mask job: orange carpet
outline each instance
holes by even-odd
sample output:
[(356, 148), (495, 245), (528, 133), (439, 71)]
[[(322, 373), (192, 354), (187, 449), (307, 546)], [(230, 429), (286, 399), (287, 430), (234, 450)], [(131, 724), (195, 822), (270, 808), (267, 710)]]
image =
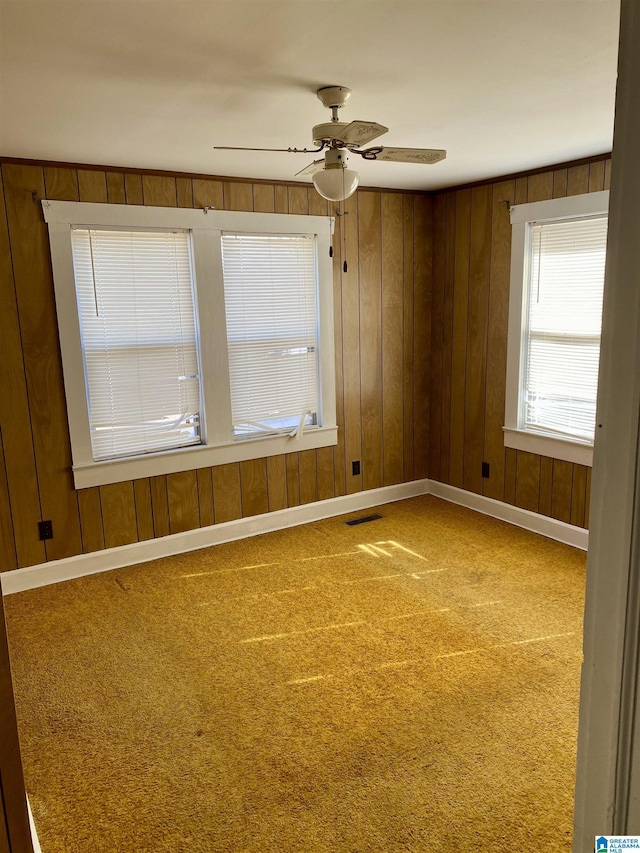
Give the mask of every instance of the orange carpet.
[(378, 507), (383, 519), (351, 528), (338, 518), (9, 596), (5, 601), (26, 780), (43, 853), (320, 853), (393, 853), (401, 851), (532, 853), (545, 849), (570, 853), (585, 563), (584, 553), (429, 496)]

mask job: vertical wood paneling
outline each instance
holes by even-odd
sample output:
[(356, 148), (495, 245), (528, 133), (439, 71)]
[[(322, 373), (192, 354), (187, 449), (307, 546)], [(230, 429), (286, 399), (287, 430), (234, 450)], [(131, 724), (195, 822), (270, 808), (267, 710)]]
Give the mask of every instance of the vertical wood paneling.
[(155, 537), (160, 537), (169, 535), (169, 517), (168, 500), (166, 476), (160, 475), (150, 478), (150, 483), (154, 532)]
[(107, 202), (107, 185), (105, 173), (101, 171), (87, 170), (78, 170), (78, 177), (79, 200), (85, 202), (96, 202), (103, 203)]
[(414, 478), (414, 344), (414, 217), (414, 197), (404, 195), (403, 200), (403, 355), (403, 468), (404, 480), (408, 481)]
[(382, 318), (381, 269), (381, 220), (380, 209), (381, 201), (379, 193), (367, 192), (360, 195), (358, 207), (360, 346), (362, 469), (364, 489), (377, 488), (382, 485), (382, 402), (380, 393), (382, 386), (382, 355), (381, 340)]
[(304, 504), (316, 501), (318, 498), (317, 465), (316, 454), (315, 450), (307, 450), (299, 452), (298, 456), (300, 491), (300, 503)]
[(546, 172), (530, 176), (528, 180), (527, 195), (527, 202), (533, 202), (547, 200), (553, 198), (554, 182), (554, 172)]
[(588, 192), (596, 192), (604, 190), (605, 172), (605, 160), (589, 164), (589, 179)]
[(132, 482), (124, 482), (100, 486), (100, 496), (103, 520), (105, 543), (105, 547), (109, 548), (133, 543), (137, 541), (137, 531), (134, 492)]
[(204, 527), (209, 526), (214, 524), (214, 507), (213, 498), (212, 469), (208, 467), (198, 469), (197, 474), (198, 498), (200, 514), (200, 526)]
[(278, 455), (267, 458), (268, 494), (268, 504), (269, 512), (287, 508), (287, 485), (285, 455)]
[(186, 178), (177, 178), (176, 181), (177, 206), (181, 208), (191, 208), (194, 206), (193, 201), (193, 189), (191, 180)]
[(240, 471), (238, 462), (212, 467), (212, 475), (214, 499), (214, 510), (215, 524), (236, 519), (242, 517)]
[(453, 354), (452, 359), (451, 388), (450, 461), (449, 481), (452, 486), (463, 487), (464, 444), (465, 440), (465, 397), (467, 350), (467, 335), (469, 282), (471, 190), (461, 190), (456, 193), (455, 267), (454, 274)]
[(567, 195), (567, 180), (568, 178), (567, 169), (553, 171), (553, 198), (564, 197)]
[(107, 193), (107, 199), (108, 203), (126, 203), (125, 186), (124, 174), (110, 171), (106, 173)]
[(149, 478), (145, 478), (134, 481), (134, 495), (138, 536), (138, 540), (141, 541), (152, 539), (154, 535), (153, 515), (151, 497), (151, 490)]
[(578, 526), (584, 526), (585, 522), (586, 496), (587, 474), (588, 469), (584, 466), (578, 464), (574, 464), (573, 469), (571, 506), (571, 523)]
[(5, 453), (0, 430), (0, 572), (17, 568), (17, 559), (13, 529), (8, 483), (6, 473)]
[[(71, 474), (71, 456), (49, 253), (48, 238), (39, 200), (44, 197), (43, 171), (37, 167), (5, 164), (3, 170), (13, 268), (32, 428), (42, 518), (53, 520), (54, 538), (46, 543), (46, 559), (58, 559), (82, 553), (78, 505)], [(74, 170), (46, 169), (48, 197), (77, 200), (77, 179)]]
[(347, 466), (345, 435), (344, 380), (343, 316), (342, 227), (342, 217), (338, 216), (336, 210), (338, 205), (332, 205), (331, 213), (334, 218), (334, 231), (332, 247), (333, 251), (333, 304), (335, 359), (336, 421), (338, 428), (337, 444), (334, 449), (335, 493), (338, 496), (346, 494)]
[(217, 209), (223, 209), (224, 205), (223, 196), (223, 185), (221, 181), (204, 179), (192, 179), (193, 201), (193, 207), (200, 208), (211, 207)]
[(143, 175), (143, 204), (151, 206), (158, 206), (177, 207), (177, 202), (176, 179), (170, 176)]
[[(504, 450), (502, 435), (510, 238), (507, 201), (518, 203), (609, 187), (611, 161), (600, 161), (476, 188), (427, 196), (363, 191), (339, 206), (328, 205), (311, 188), (89, 169), (4, 164), (0, 214), (0, 329), (4, 357), (0, 367), (0, 415), (6, 472), (4, 492), (0, 475), (0, 524), (13, 526), (0, 557), (7, 566), (27, 565), (221, 521), (427, 475), (530, 508), (583, 525), (588, 518), (590, 470)], [(250, 488), (249, 466), (236, 464), (78, 491), (74, 491), (47, 235), (38, 201), (43, 197), (103, 202), (323, 214), (338, 212), (334, 242), (334, 307), (338, 446), (256, 461), (259, 486)], [(53, 519), (55, 538), (44, 547), (36, 535), (39, 518)], [(478, 480), (482, 458), (491, 463), (490, 479)], [(362, 474), (354, 477), (350, 467), (353, 460), (361, 460)]]
[(285, 455), (287, 494), (287, 505), (291, 507), (300, 505), (300, 491), (299, 464), (298, 453), (289, 453)]
[(125, 198), (127, 204), (141, 205), (144, 203), (143, 198), (143, 191), (142, 176), (140, 175), (130, 173), (126, 173), (124, 178), (125, 182)]
[(228, 210), (249, 211), (253, 211), (253, 189), (252, 184), (240, 182), (228, 182), (224, 181), (224, 208)]
[[(342, 205), (341, 225), (345, 232), (345, 238), (341, 246), (342, 316), (343, 338), (342, 343), (343, 365), (344, 413), (346, 484), (346, 493), (359, 492), (363, 486), (362, 474), (352, 476), (352, 461), (361, 460), (361, 409), (360, 342), (359, 284), (358, 251), (358, 211), (359, 197), (356, 193)], [(347, 272), (343, 271), (342, 264), (347, 260)]]
[(572, 487), (573, 465), (569, 462), (554, 459), (553, 467), (552, 504), (551, 513), (554, 518), (567, 523), (571, 523), (571, 509)]
[(588, 467), (586, 477), (585, 500), (585, 507), (584, 526), (589, 529), (590, 517), (590, 511), (591, 489), (592, 468)]
[(428, 474), (430, 407), (430, 387), (431, 293), (432, 254), (432, 202), (430, 197), (416, 195), (414, 199), (414, 326), (413, 345), (414, 383), (414, 478), (419, 479), (426, 478)]
[(289, 213), (288, 202), (288, 194), (286, 186), (276, 185), (275, 188), (275, 212), (280, 213)]
[(453, 327), (454, 305), (455, 261), (456, 197), (455, 193), (447, 193), (445, 270), (443, 320), (443, 360), (441, 446), (440, 474), (442, 481), (446, 483), (450, 483), (451, 429), (451, 391), (453, 356)]
[(464, 454), (463, 479), (464, 489), (482, 494), (482, 465), (484, 450), (485, 396), (489, 294), (491, 241), (492, 201), (491, 186), (473, 188), (471, 203), (468, 314), (464, 419)]
[(80, 517), (83, 552), (91, 552), (103, 549), (105, 545), (102, 509), (99, 487), (78, 490), (78, 502)]
[(288, 200), (289, 213), (294, 214), (307, 215), (309, 211), (308, 191), (306, 187), (296, 187), (290, 186), (287, 188), (289, 202)]
[(505, 410), (505, 392), (507, 349), (508, 314), (510, 279), (511, 229), (508, 209), (515, 199), (515, 185), (513, 181), (494, 184), (492, 190), (492, 214), (489, 308), (487, 343), (486, 388), (484, 446), (483, 458), (490, 465), (490, 477), (483, 479), (483, 495), (499, 500), (505, 499), (505, 454), (503, 430)]
[(255, 212), (275, 212), (275, 197), (274, 186), (269, 184), (253, 184), (253, 203)]
[(431, 323), (430, 422), (429, 477), (436, 480), (441, 480), (441, 446), (443, 390), (444, 338), (444, 296), (446, 245), (446, 195), (441, 193), (436, 196), (433, 214), (433, 238), (434, 242), (431, 286), (432, 300)]
[[(23, 353), (4, 198), (4, 192), (0, 192), (0, 339), (2, 343), (2, 357), (0, 361), (0, 419), (14, 538), (18, 567), (42, 562), (46, 559), (44, 545), (38, 538), (37, 521), (41, 519), (39, 496), (29, 403)], [(23, 308), (29, 307), (23, 303)]]
[(505, 471), (504, 494), (504, 502), (514, 505), (516, 500), (517, 457), (517, 452), (511, 448), (506, 448), (505, 455)]
[(166, 475), (169, 512), (169, 525), (171, 534), (179, 533), (199, 527), (200, 522), (199, 517), (198, 492), (197, 487), (197, 475), (195, 470), (180, 472)]
[(539, 512), (544, 515), (551, 516), (552, 500), (553, 472), (553, 460), (549, 457), (541, 457), (540, 462)]
[(588, 192), (589, 180), (589, 164), (576, 166), (568, 168), (567, 190), (567, 195), (569, 196)]
[(318, 500), (326, 500), (335, 496), (334, 450), (331, 446), (317, 449), (316, 453)]
[(268, 512), (268, 501), (267, 468), (266, 459), (256, 459), (240, 462), (241, 493), (242, 509), (243, 516), (250, 516)]
[(540, 478), (540, 455), (521, 451), (517, 451), (516, 462), (516, 482), (515, 505), (533, 512), (538, 512), (539, 506)]
[(389, 485), (403, 482), (403, 411), (402, 398), (403, 376), (403, 354), (402, 343), (403, 321), (402, 230), (402, 195), (383, 193), (381, 198), (382, 258), (382, 392), (383, 476), (383, 485)]

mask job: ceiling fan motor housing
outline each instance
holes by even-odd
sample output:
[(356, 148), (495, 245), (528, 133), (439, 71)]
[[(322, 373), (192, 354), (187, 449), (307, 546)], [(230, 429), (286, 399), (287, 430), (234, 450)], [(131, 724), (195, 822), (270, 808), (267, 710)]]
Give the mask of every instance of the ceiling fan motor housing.
[(312, 133), (314, 144), (319, 145), (323, 143), (330, 144), (335, 140), (336, 145), (342, 146), (345, 144), (336, 139), (348, 125), (348, 122), (328, 122), (314, 126)]

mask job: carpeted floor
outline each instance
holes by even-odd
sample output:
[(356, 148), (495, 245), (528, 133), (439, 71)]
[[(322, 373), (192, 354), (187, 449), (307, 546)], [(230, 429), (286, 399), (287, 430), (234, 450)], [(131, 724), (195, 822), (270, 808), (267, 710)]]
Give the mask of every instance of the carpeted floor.
[(5, 601), (27, 786), (43, 853), (348, 853), (414, 851), (521, 853), (570, 850), (580, 664), (585, 554), (429, 496), (379, 507), (383, 519), (356, 527), (344, 526), (344, 517), (9, 596)]

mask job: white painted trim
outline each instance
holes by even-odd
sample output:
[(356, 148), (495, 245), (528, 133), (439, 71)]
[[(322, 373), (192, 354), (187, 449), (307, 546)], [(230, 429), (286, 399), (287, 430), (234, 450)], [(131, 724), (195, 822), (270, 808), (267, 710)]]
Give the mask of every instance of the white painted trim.
[[(335, 445), (337, 441), (335, 379), (333, 288), (333, 265), (329, 257), (333, 219), (327, 216), (226, 211), (45, 200), (41, 204), (48, 225), (72, 453), (74, 485), (79, 489), (228, 463)], [(193, 264), (201, 383), (201, 412), (203, 441), (200, 445), (100, 462), (93, 459), (80, 324), (78, 314), (71, 237), (73, 225), (89, 227), (161, 228), (190, 229)], [(231, 429), (231, 410), (220, 234), (225, 231), (282, 234), (313, 234), (315, 238), (317, 275), (320, 427), (308, 429), (293, 442), (285, 435), (234, 440)]]
[(30, 828), (33, 848), (33, 853), (42, 853), (42, 849), (40, 845), (30, 804), (28, 795), (26, 796), (29, 821)]
[(524, 421), (523, 378), (526, 374), (528, 323), (527, 309), (529, 298), (530, 223), (558, 219), (578, 218), (588, 215), (607, 214), (609, 205), (609, 190), (517, 205), (510, 207), (510, 219), (512, 227), (505, 402), (504, 446), (589, 466), (592, 465), (593, 449), (578, 440), (574, 441), (539, 434), (523, 427)]
[(361, 492), (245, 518), (145, 541), (85, 554), (2, 573), (0, 580), (3, 595), (14, 593), (58, 582), (127, 566), (260, 534), (279, 530), (428, 493), (428, 480), (418, 480), (410, 482)]
[(607, 213), (609, 205), (609, 190), (587, 193), (535, 202), (514, 205), (510, 209), (510, 218), (512, 225), (517, 223), (538, 222), (551, 220), (559, 218), (576, 218)]
[(640, 675), (639, 664), (640, 612), (638, 606), (640, 579), (640, 301), (640, 242), (637, 235), (640, 222), (640, 108), (637, 97), (640, 78), (640, 4), (635, 0), (622, 0), (612, 163), (611, 198), (605, 278), (597, 415), (598, 428), (595, 442), (591, 510), (591, 546), (588, 556), (578, 739), (573, 846), (574, 853), (592, 849), (594, 836), (637, 834), (640, 814)]
[(544, 456), (567, 461), (591, 467), (593, 458), (593, 445), (589, 443), (574, 441), (527, 430), (512, 428), (504, 426), (504, 443), (506, 447), (538, 454)]
[(589, 532), (582, 528), (559, 521), (555, 519), (455, 487), (429, 479), (429, 494), (433, 495), (476, 511), (583, 550), (588, 549)]
[(161, 475), (223, 464), (337, 445), (337, 426), (305, 428), (302, 437), (298, 438), (290, 435), (260, 436), (217, 445), (200, 445), (154, 454), (144, 455), (115, 460), (73, 466), (74, 486), (78, 489), (152, 476)]
[(566, 523), (436, 481), (423, 479), (361, 492), (245, 518), (162, 537), (5, 572), (0, 575), (1, 594), (6, 595), (100, 572), (107, 571), (269, 532), (280, 530), (416, 496), (429, 494), (586, 551), (588, 544), (588, 531)]

